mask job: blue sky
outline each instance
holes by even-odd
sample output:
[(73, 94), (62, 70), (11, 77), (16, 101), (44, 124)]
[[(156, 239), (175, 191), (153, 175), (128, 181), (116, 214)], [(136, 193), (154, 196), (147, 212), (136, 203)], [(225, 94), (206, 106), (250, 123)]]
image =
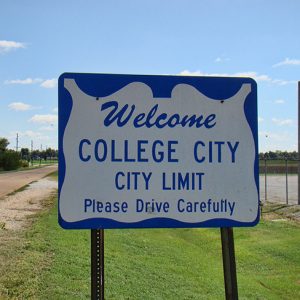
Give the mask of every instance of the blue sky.
[(113, 0), (109, 1), (93, 0), (37, 1), (0, 0), (0, 137), (8, 137), (11, 149), (16, 147), (16, 133), (19, 133), (19, 146), (30, 148), (31, 140), (35, 149), (50, 147), (57, 148), (57, 78), (64, 72), (114, 73), (123, 74), (163, 74), (245, 76), (253, 77), (258, 83), (259, 130), (259, 143), (260, 151), (277, 150), (297, 150), (297, 82), (300, 78), (300, 43), (299, 36), (300, 20), (299, 16), (300, 0), (281, 1), (277, 0), (206, 0)]

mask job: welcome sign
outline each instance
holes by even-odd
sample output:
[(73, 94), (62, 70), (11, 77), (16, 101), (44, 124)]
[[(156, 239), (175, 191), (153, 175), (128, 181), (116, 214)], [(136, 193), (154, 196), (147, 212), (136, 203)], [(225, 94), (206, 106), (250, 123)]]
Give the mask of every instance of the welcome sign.
[(89, 229), (110, 228), (165, 227), (215, 227), (254, 226), (258, 221), (258, 200), (257, 109), (256, 82), (249, 78), (160, 76), (64, 73), (59, 80), (59, 222), (63, 228), (84, 228)]

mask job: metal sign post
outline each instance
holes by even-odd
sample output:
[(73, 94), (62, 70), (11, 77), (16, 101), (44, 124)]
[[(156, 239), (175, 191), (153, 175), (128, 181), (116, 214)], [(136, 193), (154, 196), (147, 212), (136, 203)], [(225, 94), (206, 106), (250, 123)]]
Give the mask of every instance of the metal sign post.
[(92, 229), (91, 232), (91, 300), (104, 300), (104, 229)]
[(300, 81), (298, 81), (298, 205), (300, 205)]
[(237, 300), (238, 298), (237, 278), (236, 274), (236, 270), (235, 255), (234, 246), (233, 229), (230, 227), (226, 227), (224, 228), (220, 228), (221, 232), (222, 251), (224, 276), (225, 290), (226, 300)]

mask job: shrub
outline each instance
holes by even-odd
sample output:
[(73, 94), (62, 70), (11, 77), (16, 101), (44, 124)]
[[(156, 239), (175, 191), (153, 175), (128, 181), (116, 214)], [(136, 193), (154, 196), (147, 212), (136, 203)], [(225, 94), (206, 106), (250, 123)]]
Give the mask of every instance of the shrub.
[(28, 167), (29, 167), (29, 162), (26, 160), (20, 160), (20, 166), (25, 168)]
[(3, 160), (4, 152), (1, 152), (0, 150), (0, 168), (3, 168)]
[(14, 151), (10, 150), (11, 151), (5, 151), (3, 154), (2, 159), (2, 163), (3, 169), (7, 171), (9, 170), (13, 170), (17, 169), (20, 165), (20, 154)]

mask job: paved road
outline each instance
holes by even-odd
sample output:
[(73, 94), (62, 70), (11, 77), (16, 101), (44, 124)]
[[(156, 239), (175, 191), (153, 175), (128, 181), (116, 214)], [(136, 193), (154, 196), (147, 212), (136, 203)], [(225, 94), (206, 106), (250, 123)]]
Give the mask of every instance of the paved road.
[(286, 185), (286, 177), (283, 175), (267, 175), (267, 193), (265, 194), (265, 177), (260, 175), (260, 195), (261, 201), (265, 202), (265, 196), (267, 196), (267, 201), (273, 202), (286, 203), (288, 200), (288, 204), (298, 204), (298, 179), (297, 175), (289, 175), (287, 181)]
[(9, 172), (0, 174), (0, 198), (34, 181), (38, 180), (51, 173), (57, 170), (57, 165), (51, 165), (53, 166), (48, 166), (40, 168), (24, 171)]

